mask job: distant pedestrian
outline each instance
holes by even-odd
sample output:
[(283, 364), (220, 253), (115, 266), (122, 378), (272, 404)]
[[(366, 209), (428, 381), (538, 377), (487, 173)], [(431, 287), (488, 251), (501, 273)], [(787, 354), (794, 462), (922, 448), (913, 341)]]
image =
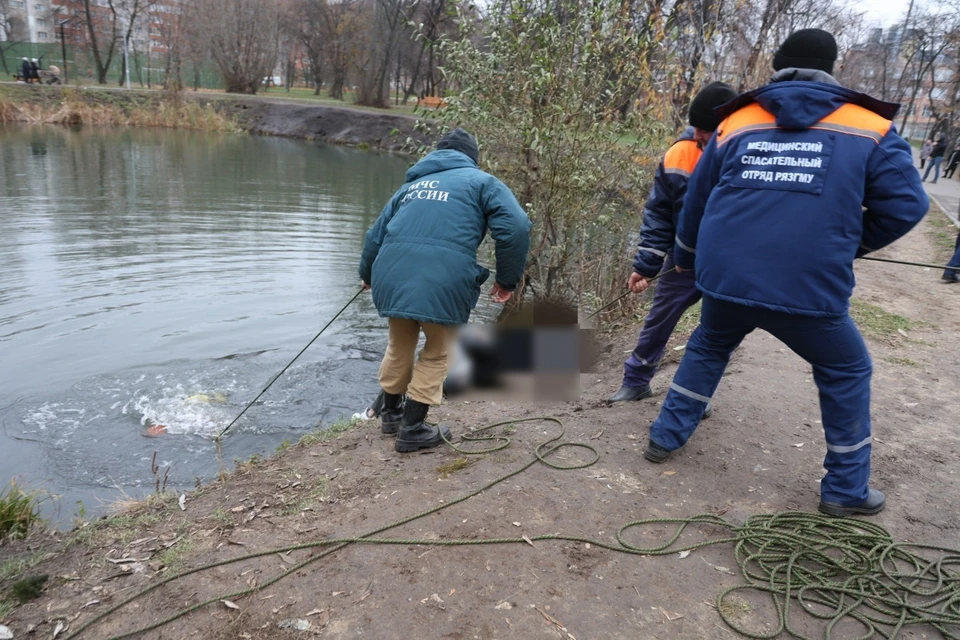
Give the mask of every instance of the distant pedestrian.
[(26, 56), (22, 58), (21, 73), (21, 79), (23, 82), (30, 83), (32, 76), (31, 65), (29, 60)]
[(930, 155), (930, 162), (924, 174), (922, 181), (926, 181), (929, 175), (931, 169), (935, 169), (933, 182), (931, 183), (936, 184), (940, 175), (940, 168), (946, 148), (946, 136), (942, 133), (940, 133), (934, 145)]
[(31, 76), (32, 80), (39, 84), (40, 82), (40, 78), (39, 71), (40, 69), (37, 58), (33, 58), (30, 63), (31, 71)]
[(952, 178), (960, 162), (960, 139), (955, 144), (947, 164), (947, 168), (944, 172), (943, 176), (946, 178)]
[(929, 158), (933, 148), (933, 139), (927, 139), (924, 143), (921, 148), (920, 155), (920, 167), (921, 171), (924, 168), (926, 160)]

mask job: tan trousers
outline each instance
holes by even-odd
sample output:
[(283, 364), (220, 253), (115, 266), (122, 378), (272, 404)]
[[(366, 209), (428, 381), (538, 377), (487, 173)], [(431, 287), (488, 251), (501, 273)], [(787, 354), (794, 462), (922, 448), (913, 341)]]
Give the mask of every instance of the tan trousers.
[[(448, 351), (456, 335), (457, 326), (423, 323), (409, 319), (389, 318), (389, 338), (387, 348), (379, 370), (379, 382), (384, 391), (391, 394), (407, 394), (408, 398), (429, 405), (440, 405), (442, 398), (442, 385), (447, 373)], [(415, 362), (416, 349), (421, 329), (426, 337), (425, 344)]]

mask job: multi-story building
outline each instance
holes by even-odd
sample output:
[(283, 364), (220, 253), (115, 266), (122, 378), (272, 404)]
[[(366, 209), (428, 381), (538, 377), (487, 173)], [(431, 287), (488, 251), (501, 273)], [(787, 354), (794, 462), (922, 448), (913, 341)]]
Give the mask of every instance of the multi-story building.
[(47, 0), (5, 0), (0, 6), (0, 40), (44, 43), (55, 42), (55, 25), (53, 24), (52, 9)]
[(883, 100), (900, 103), (902, 107), (895, 121), (901, 134), (908, 138), (918, 139), (930, 136), (934, 127), (943, 120), (954, 121), (949, 112), (957, 106), (955, 94), (960, 86), (960, 52), (955, 48), (931, 41), (927, 34), (918, 29), (903, 29), (901, 25), (894, 25), (885, 32), (879, 29), (873, 30), (866, 41), (852, 47), (845, 53), (838, 77), (842, 84)]

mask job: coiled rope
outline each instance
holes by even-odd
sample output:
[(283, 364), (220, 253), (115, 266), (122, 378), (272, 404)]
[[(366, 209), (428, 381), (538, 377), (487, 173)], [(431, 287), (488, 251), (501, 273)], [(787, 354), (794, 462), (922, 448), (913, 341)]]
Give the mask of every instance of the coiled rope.
[[(373, 537), (462, 503), (540, 463), (557, 470), (584, 469), (599, 461), (599, 452), (588, 444), (562, 441), (566, 429), (561, 421), (549, 416), (497, 422), (465, 435), (453, 449), (469, 456), (499, 451), (510, 445), (509, 436), (489, 433), (495, 428), (530, 422), (551, 422), (560, 427), (560, 433), (535, 447), (531, 461), (463, 496), (355, 537), (320, 540), (248, 554), (196, 567), (164, 578), (86, 621), (65, 638), (73, 639), (127, 605), (168, 584), (200, 572), (269, 555), (304, 550), (320, 551), (256, 586), (208, 599), (146, 626), (114, 636), (117, 640), (150, 632), (221, 600), (236, 600), (268, 588), (293, 573), (350, 545), (423, 545), (439, 547), (490, 545), (525, 545), (542, 540), (586, 543), (615, 552), (644, 556), (661, 556), (723, 544), (733, 544), (744, 583), (720, 593), (716, 603), (720, 616), (729, 627), (745, 637), (760, 640), (772, 639), (783, 633), (802, 640), (809, 640), (794, 624), (794, 609), (828, 622), (823, 637), (851, 640), (849, 628), (834, 637), (835, 626), (851, 619), (866, 630), (856, 640), (893, 639), (908, 625), (927, 624), (938, 630), (946, 639), (960, 639), (960, 576), (954, 568), (960, 564), (959, 550), (927, 545), (896, 543), (883, 527), (863, 520), (834, 518), (810, 513), (791, 512), (751, 516), (741, 527), (711, 513), (685, 518), (653, 518), (636, 520), (621, 526), (614, 542), (572, 535), (554, 534), (514, 538), (428, 540)], [(736, 592), (752, 591), (770, 594), (777, 613), (776, 630), (762, 635), (745, 628), (735, 619), (727, 600)], [(676, 525), (673, 535), (657, 546), (643, 547), (629, 543), (630, 534), (639, 527)], [(724, 528), (730, 535), (685, 545), (677, 544), (688, 527)], [(586, 461), (560, 464), (547, 459), (567, 447), (583, 449), (592, 453)], [(463, 444), (479, 442), (493, 442), (483, 450)]]

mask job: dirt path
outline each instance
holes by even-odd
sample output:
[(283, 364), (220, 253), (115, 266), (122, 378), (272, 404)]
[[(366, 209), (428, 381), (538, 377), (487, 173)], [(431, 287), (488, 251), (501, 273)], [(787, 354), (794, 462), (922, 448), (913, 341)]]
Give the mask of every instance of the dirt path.
[[(143, 638), (298, 638), (316, 634), (332, 638), (735, 638), (712, 607), (719, 592), (742, 582), (740, 577), (716, 568), (737, 567), (731, 545), (708, 546), (687, 556), (637, 557), (578, 542), (538, 541), (531, 544), (487, 546), (353, 545), (297, 570), (274, 586), (233, 603), (204, 608)], [(548, 414), (564, 420), (567, 439), (593, 444), (601, 456), (595, 466), (564, 472), (537, 465), (463, 503), (383, 534), (405, 540), (480, 539), (561, 533), (614, 543), (618, 528), (633, 519), (717, 513), (738, 524), (754, 513), (816, 509), (824, 446), (815, 391), (807, 365), (766, 334), (755, 333), (739, 349), (715, 398), (714, 413), (680, 454), (659, 467), (643, 461), (640, 451), (676, 365), (671, 363), (655, 380), (656, 397), (642, 403), (606, 408), (600, 401), (618, 386), (624, 352), (633, 346), (635, 326), (615, 337), (596, 374), (583, 375), (583, 401), (559, 406), (480, 403), (448, 405), (439, 412), (456, 431), (502, 419)], [(70, 633), (91, 617), (175, 571), (274, 547), (364, 534), (409, 515), (450, 502), (531, 461), (535, 446), (557, 432), (550, 423), (519, 424), (506, 451), (471, 458), (463, 469), (462, 457), (450, 450), (401, 457), (371, 423), (332, 439), (297, 445), (272, 460), (247, 465), (188, 499), (182, 512), (174, 502), (154, 503), (81, 529), (60, 546), (43, 539), (0, 549), (0, 559), (40, 560), (45, 552), (56, 553), (28, 571), (52, 576), (42, 597), (0, 616), (17, 637), (51, 637), (59, 622)], [(875, 313), (864, 323), (874, 360), (874, 484), (888, 494), (888, 508), (874, 520), (900, 539), (959, 547), (957, 514), (960, 395), (960, 288), (940, 284), (938, 272), (861, 261), (855, 297), (889, 313), (858, 303), (858, 313)], [(203, 600), (259, 585), (319, 551), (315, 549), (268, 556), (199, 573), (153, 592), (105, 620), (80, 637), (101, 638), (136, 629)], [(928, 221), (883, 255), (904, 259), (945, 260), (933, 221)], [(740, 615), (756, 631), (772, 628), (775, 615), (762, 599), (744, 598)], [(664, 538), (665, 526), (630, 533), (632, 544), (651, 545)], [(309, 620), (309, 632), (279, 627), (286, 620)], [(939, 637), (929, 628), (902, 633), (903, 638)], [(565, 449), (556, 460), (570, 462), (587, 456)], [(684, 541), (725, 533), (709, 529)], [(137, 562), (116, 564), (124, 555)]]

